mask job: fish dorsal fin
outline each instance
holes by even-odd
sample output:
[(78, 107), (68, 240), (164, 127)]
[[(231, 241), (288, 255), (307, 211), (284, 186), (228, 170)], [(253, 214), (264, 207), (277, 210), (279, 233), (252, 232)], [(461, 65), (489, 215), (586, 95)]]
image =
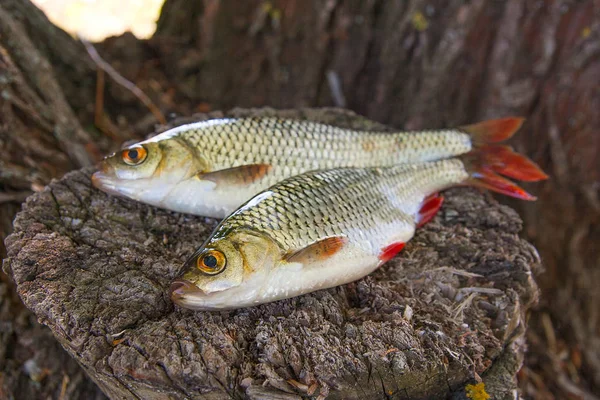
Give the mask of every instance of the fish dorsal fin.
[(323, 239), (313, 243), (301, 249), (294, 251), (288, 253), (284, 258), (287, 262), (297, 262), (305, 264), (316, 261), (323, 261), (337, 253), (347, 242), (347, 237), (341, 236), (335, 236)]
[(249, 164), (236, 167), (205, 173), (201, 173), (196, 176), (200, 179), (214, 181), (217, 185), (222, 184), (240, 185), (253, 183), (266, 175), (271, 169), (271, 164)]

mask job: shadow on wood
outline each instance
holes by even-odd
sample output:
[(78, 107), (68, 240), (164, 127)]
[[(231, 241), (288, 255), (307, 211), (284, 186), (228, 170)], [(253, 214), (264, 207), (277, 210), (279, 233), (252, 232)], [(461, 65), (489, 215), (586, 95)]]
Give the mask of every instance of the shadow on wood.
[[(111, 398), (231, 398), (286, 398), (326, 395), (330, 398), (444, 398), (453, 392), (460, 398), (464, 385), (482, 376), (488, 389), (498, 398), (513, 398), (515, 375), (521, 363), (526, 310), (538, 299), (531, 271), (539, 262), (535, 249), (518, 237), (522, 222), (514, 211), (471, 189), (456, 189), (446, 192), (446, 200), (440, 214), (410, 241), (403, 253), (366, 278), (347, 285), (257, 307), (225, 312), (194, 312), (174, 307), (165, 292), (183, 262), (219, 222), (213, 219), (183, 215), (112, 197), (90, 186), (90, 168), (70, 173), (29, 198), (14, 224), (15, 231), (6, 241), (9, 257), (4, 266), (16, 282), (19, 295), (41, 322), (49, 326), (59, 341)], [(350, 113), (331, 110), (271, 111), (237, 111), (234, 116), (262, 113), (311, 118), (335, 124), (368, 129), (378, 126)]]

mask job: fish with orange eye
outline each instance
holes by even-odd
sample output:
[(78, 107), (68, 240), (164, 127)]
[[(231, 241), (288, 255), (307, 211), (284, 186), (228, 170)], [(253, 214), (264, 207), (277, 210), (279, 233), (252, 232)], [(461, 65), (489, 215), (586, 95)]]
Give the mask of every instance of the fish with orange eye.
[(370, 273), (396, 255), (414, 235), (416, 229), (430, 221), (440, 209), (443, 199), (437, 192), (455, 186), (472, 186), (487, 189), (523, 200), (536, 199), (512, 181), (501, 176), (519, 170), (525, 179), (534, 178), (544, 173), (538, 168), (529, 174), (520, 168), (522, 157), (484, 149), (484, 154), (466, 159), (454, 158), (432, 162), (376, 168), (343, 168), (312, 171), (283, 180), (252, 198), (221, 222), (202, 246), (185, 262), (180, 275), (170, 286), (171, 300), (182, 307), (199, 310), (217, 310), (247, 307), (296, 296), (354, 281)]
[(544, 179), (546, 175), (536, 172), (535, 166), (515, 153), (508, 147), (495, 144), (511, 137), (523, 122), (521, 118), (506, 118), (487, 121), (463, 127), (432, 130), (391, 132), (356, 130), (305, 120), (270, 117), (216, 119), (196, 122), (171, 129), (152, 138), (130, 146), (105, 159), (92, 179), (95, 186), (109, 193), (134, 199), (155, 206), (181, 212), (218, 218), (224, 218), (241, 205), (244, 201), (283, 179), (312, 170), (348, 167), (374, 167), (432, 161), (466, 154), (477, 156), (485, 145), (498, 161), (493, 165), (502, 167), (501, 161), (507, 157), (519, 161), (517, 167), (505, 168), (504, 172), (513, 178)]
[(121, 151), (121, 156), (124, 163), (128, 165), (133, 166), (138, 165), (144, 162), (147, 156), (147, 151), (143, 146), (137, 145), (132, 146), (132, 147), (125, 149)]
[(101, 162), (99, 170), (92, 177), (93, 185), (110, 194), (126, 197), (156, 206), (179, 211), (188, 211), (191, 196), (198, 198), (198, 194), (215, 186), (214, 182), (200, 181), (197, 176), (208, 169), (208, 165), (202, 157), (198, 157), (195, 150), (183, 141), (177, 140), (157, 140), (153, 138), (146, 141), (129, 146), (107, 157)]
[(197, 261), (197, 268), (204, 273), (208, 275), (217, 275), (225, 269), (227, 262), (224, 254), (220, 251), (213, 249), (207, 249), (202, 254), (198, 256)]

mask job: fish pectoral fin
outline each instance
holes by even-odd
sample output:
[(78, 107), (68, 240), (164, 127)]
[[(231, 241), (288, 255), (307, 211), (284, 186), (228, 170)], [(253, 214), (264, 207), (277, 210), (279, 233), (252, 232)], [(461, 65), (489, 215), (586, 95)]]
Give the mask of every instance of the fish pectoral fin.
[(291, 251), (283, 257), (288, 262), (296, 262), (304, 264), (316, 261), (323, 261), (337, 253), (348, 241), (347, 237), (343, 236), (336, 236), (323, 239), (313, 243), (301, 249), (295, 251)]
[(221, 184), (240, 185), (253, 183), (266, 175), (270, 171), (272, 166), (269, 164), (249, 164), (236, 167), (198, 174), (197, 178), (204, 180), (209, 180), (215, 182), (217, 185)]

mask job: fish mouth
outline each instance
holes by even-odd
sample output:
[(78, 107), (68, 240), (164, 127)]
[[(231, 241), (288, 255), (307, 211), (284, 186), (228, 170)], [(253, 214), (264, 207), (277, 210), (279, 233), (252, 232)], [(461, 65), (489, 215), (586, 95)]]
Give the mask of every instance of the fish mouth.
[[(119, 178), (114, 172), (101, 169), (92, 175), (91, 180), (93, 186), (98, 189), (110, 195), (118, 197), (132, 199), (147, 204), (159, 207), (165, 207), (165, 201), (171, 194), (171, 190), (175, 189), (178, 185), (171, 182), (152, 178), (137, 178), (129, 179)], [(170, 207), (173, 211), (178, 211), (175, 207)]]
[(172, 301), (180, 306), (187, 308), (197, 308), (202, 307), (198, 300), (204, 297), (205, 293), (195, 285), (186, 280), (176, 280), (171, 283), (169, 290), (170, 297)]
[(122, 179), (118, 177), (114, 168), (108, 163), (104, 161), (98, 165), (98, 171), (92, 175), (91, 180), (93, 186), (111, 195), (121, 197), (130, 197), (135, 199), (142, 190), (141, 189), (144, 185), (142, 179)]
[(101, 170), (96, 172), (92, 175), (91, 179), (93, 186), (103, 191), (112, 195), (119, 196), (123, 196), (122, 190), (119, 190), (117, 183), (118, 179), (113, 176), (106, 173)]
[(97, 171), (92, 175), (91, 179), (93, 186), (99, 189), (107, 192), (111, 194), (119, 194), (116, 190), (116, 181), (117, 179), (113, 169), (106, 161), (102, 161), (97, 164)]

